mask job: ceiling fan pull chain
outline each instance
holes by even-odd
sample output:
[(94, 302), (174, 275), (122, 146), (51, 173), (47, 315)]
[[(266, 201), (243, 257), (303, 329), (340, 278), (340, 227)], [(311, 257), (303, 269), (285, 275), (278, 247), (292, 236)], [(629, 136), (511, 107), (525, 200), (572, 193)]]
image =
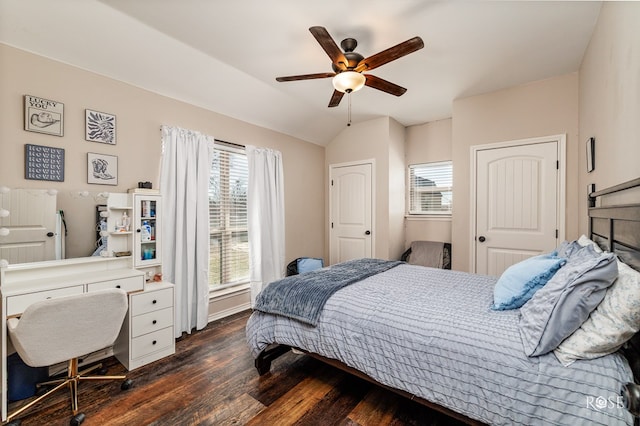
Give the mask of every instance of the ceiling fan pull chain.
[(349, 92), (351, 91), (347, 92), (348, 96), (348, 121), (347, 126), (351, 126), (351, 92)]

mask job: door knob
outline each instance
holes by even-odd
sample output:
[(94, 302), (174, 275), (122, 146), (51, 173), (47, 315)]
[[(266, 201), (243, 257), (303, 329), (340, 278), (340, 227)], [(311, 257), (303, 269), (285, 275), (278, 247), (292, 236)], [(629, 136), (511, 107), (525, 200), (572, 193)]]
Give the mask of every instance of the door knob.
[(370, 235), (371, 233), (371, 231), (370, 230), (366, 230), (365, 233), (365, 235)]
[(478, 238), (479, 242), (483, 242), (487, 239), (483, 236), (481, 236)]

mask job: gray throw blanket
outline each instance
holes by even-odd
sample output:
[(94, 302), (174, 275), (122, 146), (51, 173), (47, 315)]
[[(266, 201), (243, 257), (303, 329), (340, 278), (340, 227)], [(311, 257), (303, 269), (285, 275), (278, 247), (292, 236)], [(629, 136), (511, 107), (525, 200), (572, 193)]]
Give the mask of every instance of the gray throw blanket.
[(325, 303), (339, 289), (368, 277), (395, 267), (403, 262), (367, 258), (348, 261), (320, 269), (292, 276), (270, 283), (261, 291), (256, 300), (255, 309), (262, 312), (285, 316), (311, 325), (316, 326)]

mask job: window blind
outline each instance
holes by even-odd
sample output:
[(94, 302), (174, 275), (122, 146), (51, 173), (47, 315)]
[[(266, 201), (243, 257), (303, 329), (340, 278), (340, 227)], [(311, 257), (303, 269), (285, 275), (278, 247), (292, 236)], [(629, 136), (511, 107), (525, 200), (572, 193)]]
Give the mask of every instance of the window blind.
[(248, 167), (246, 154), (243, 149), (216, 143), (214, 147), (214, 156), (211, 166), (211, 175), (209, 185), (210, 266), (209, 279), (210, 286), (217, 289), (249, 281), (249, 262), (247, 220), (247, 201)]
[(413, 165), (409, 165), (409, 214), (414, 215), (451, 215), (453, 190), (452, 179), (452, 161), (429, 163)]

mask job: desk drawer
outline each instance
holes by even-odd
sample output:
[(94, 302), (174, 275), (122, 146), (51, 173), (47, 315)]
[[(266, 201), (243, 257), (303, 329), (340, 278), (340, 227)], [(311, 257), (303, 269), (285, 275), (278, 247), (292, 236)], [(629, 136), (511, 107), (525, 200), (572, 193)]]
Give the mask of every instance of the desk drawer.
[(134, 359), (150, 354), (170, 346), (173, 344), (173, 327), (169, 327), (131, 339), (131, 358)]
[(21, 314), (28, 306), (36, 302), (52, 298), (77, 294), (83, 294), (83, 285), (74, 286), (43, 291), (12, 296), (7, 297), (7, 316), (12, 316)]
[(159, 310), (173, 306), (173, 288), (166, 288), (161, 290), (148, 292), (132, 295), (131, 300), (131, 315), (135, 316), (147, 313), (153, 311)]
[(173, 309), (171, 307), (160, 310), (151, 312), (133, 317), (132, 320), (132, 337), (136, 337), (168, 327), (172, 326), (173, 322)]
[(144, 289), (144, 276), (138, 276), (134, 277), (91, 283), (87, 285), (88, 292), (112, 288), (120, 288), (124, 290), (129, 293), (131, 292), (140, 291)]

